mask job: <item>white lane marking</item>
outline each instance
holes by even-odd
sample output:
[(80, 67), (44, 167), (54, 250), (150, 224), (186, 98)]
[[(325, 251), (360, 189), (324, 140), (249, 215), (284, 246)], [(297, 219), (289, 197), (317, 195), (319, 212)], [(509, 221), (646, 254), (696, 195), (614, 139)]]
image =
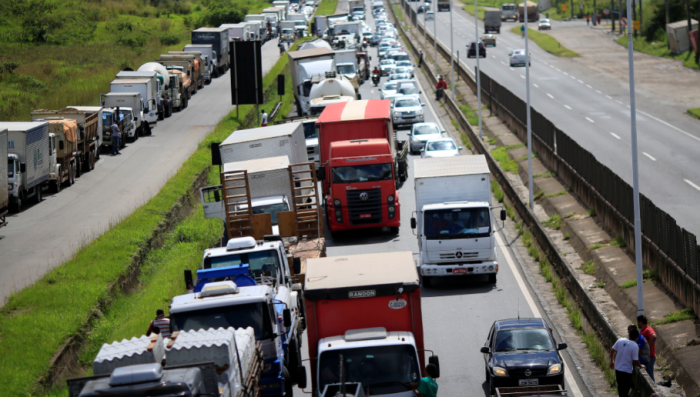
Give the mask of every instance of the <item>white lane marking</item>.
[(520, 75), (521, 78), (525, 79), (525, 76), (524, 75)]
[(542, 61), (545, 65), (549, 65), (546, 61)]
[(572, 108), (567, 105), (564, 105), (564, 107), (570, 110), (572, 110)]
[(645, 152), (643, 152), (644, 155), (653, 161), (656, 161), (656, 158), (655, 158), (649, 154)]
[[(568, 73), (567, 72), (563, 72), (563, 74), (568, 76)], [(559, 70), (558, 68), (557, 70)]]
[(548, 65), (552, 68), (555, 68), (556, 69), (553, 65)]
[(506, 65), (505, 62), (501, 61), (500, 62), (501, 64)]
[[(517, 269), (511, 256), (504, 243), (500, 233), (495, 233), (496, 237), (497, 243), (502, 249), (507, 263), (510, 268), (519, 287), (524, 296), (529, 307), (535, 317), (541, 318), (542, 316), (539, 310), (535, 304), (525, 284), (525, 283)], [(568, 387), (574, 397), (582, 397), (582, 394), (570, 371), (565, 371), (565, 378)]]
[(619, 140), (621, 140), (621, 137), (616, 134), (611, 132), (610, 134), (614, 137)]
[(696, 140), (700, 141), (700, 138), (697, 137), (672, 125), (672, 124), (668, 123), (649, 114), (638, 109), (637, 110), (638, 112), (659, 122), (680, 132)]
[(619, 104), (623, 104), (624, 103), (618, 100), (615, 101), (619, 103)]
[(607, 97), (605, 98), (612, 99), (612, 97), (608, 95), (604, 95)]
[(492, 58), (496, 59), (495, 58), (497, 57), (493, 55), (492, 54)]
[(551, 99), (555, 99), (554, 98), (551, 94), (547, 93), (547, 97), (548, 95)]
[(539, 88), (539, 86), (537, 84), (533, 83), (533, 85), (535, 88)]
[(601, 94), (603, 93), (599, 90), (594, 90), (598, 93)]
[(700, 186), (699, 186), (687, 179), (685, 179), (683, 180), (691, 186), (700, 191)]
[(591, 89), (594, 88), (592, 86), (587, 84), (586, 86)]
[(509, 67), (511, 71), (513, 71), (515, 70), (511, 67)]
[(584, 82), (583, 81), (579, 79), (578, 82), (582, 84), (584, 84)]
[(573, 79), (576, 80), (576, 77), (574, 76), (569, 76)]
[[(561, 70), (555, 67), (556, 70), (561, 72)], [(565, 72), (564, 72), (565, 74), (567, 73)]]
[(587, 120), (592, 123), (595, 123), (595, 121), (587, 117), (585, 117), (586, 119)]

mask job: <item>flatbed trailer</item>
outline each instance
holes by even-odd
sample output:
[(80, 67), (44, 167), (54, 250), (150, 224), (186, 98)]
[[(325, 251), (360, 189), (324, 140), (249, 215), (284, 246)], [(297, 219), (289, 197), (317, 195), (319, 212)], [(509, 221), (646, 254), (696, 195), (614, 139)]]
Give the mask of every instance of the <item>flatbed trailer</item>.
[(567, 390), (563, 389), (560, 385), (542, 385), (540, 386), (532, 386), (506, 387), (496, 388), (496, 397), (534, 397), (539, 396), (543, 397), (556, 396), (568, 396)]

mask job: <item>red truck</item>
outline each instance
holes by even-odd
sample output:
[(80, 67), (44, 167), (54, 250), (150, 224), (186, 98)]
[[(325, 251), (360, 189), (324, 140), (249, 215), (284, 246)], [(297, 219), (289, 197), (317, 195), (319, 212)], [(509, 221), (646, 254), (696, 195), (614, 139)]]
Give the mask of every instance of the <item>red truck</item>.
[(398, 233), (400, 222), (398, 188), (407, 177), (407, 159), (408, 145), (406, 141), (397, 141), (391, 123), (390, 100), (360, 100), (328, 105), (322, 113), (316, 123), (319, 128), (320, 169), (318, 175), (323, 182), (324, 203), (329, 230), (333, 233), (337, 231), (373, 227), (389, 227), (393, 233)]
[[(341, 379), (341, 367), (344, 382), (361, 386), (367, 396), (397, 395), (411, 393), (410, 382), (417, 382), (425, 371), (425, 353), (423, 335), (420, 288), (419, 280), (412, 252), (392, 252), (311, 259), (307, 261), (304, 292), (312, 383), (313, 397), (332, 396), (338, 390)], [(429, 362), (439, 367), (438, 356), (430, 355)]]

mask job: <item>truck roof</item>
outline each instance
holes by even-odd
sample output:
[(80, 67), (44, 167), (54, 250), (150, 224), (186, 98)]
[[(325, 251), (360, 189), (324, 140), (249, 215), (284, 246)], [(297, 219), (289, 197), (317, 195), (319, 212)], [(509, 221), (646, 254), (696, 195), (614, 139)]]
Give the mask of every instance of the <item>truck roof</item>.
[(111, 93), (104, 94), (102, 95), (109, 96), (140, 96), (140, 93), (138, 92), (109, 92)]
[(290, 164), (288, 156), (276, 156), (278, 157), (273, 157), (243, 161), (226, 163), (223, 166), (223, 171), (225, 172), (239, 170), (247, 170), (248, 174), (256, 172), (262, 172), (283, 169), (287, 169)]
[(323, 56), (328, 55), (333, 55), (336, 53), (329, 49), (321, 47), (316, 47), (318, 48), (313, 48), (304, 50), (296, 51), (292, 51), (288, 52), (289, 59), (295, 60), (307, 58)]
[(289, 136), (294, 133), (297, 129), (301, 129), (301, 122), (295, 122), (293, 123), (288, 123), (242, 130), (234, 131), (225, 141), (220, 144), (220, 146), (244, 142), (255, 141), (265, 139), (285, 136)]
[(386, 119), (390, 118), (390, 101), (386, 100), (359, 100), (354, 101), (328, 105), (318, 119), (317, 124), (339, 122), (355, 120)]
[(341, 350), (362, 347), (378, 347), (390, 345), (400, 345), (415, 346), (415, 339), (411, 332), (403, 331), (385, 332), (386, 337), (380, 337), (361, 340), (346, 340), (346, 335), (335, 336), (324, 338), (319, 341), (319, 355), (326, 351)]
[(201, 293), (191, 293), (174, 297), (170, 309), (170, 313), (178, 313), (216, 307), (230, 306), (234, 301), (236, 305), (260, 302), (267, 300), (271, 293), (270, 287), (263, 285), (255, 285), (257, 286), (239, 287), (237, 294), (229, 294), (200, 298)]
[(207, 27), (202, 27), (192, 31), (195, 32), (222, 32), (226, 29), (224, 28), (217, 28)]
[(330, 146), (332, 158), (346, 158), (370, 155), (380, 155), (382, 154), (391, 155), (392, 153), (388, 140), (382, 139), (359, 139), (361, 140), (341, 141), (331, 142)]
[(31, 122), (0, 122), (0, 131), (5, 129), (11, 132), (26, 132), (32, 130), (41, 126), (49, 123)]
[(311, 300), (338, 299), (345, 299), (359, 297), (365, 297), (369, 295), (352, 295), (353, 291), (360, 293), (372, 293), (368, 296), (379, 296), (396, 294), (397, 287), (403, 288), (405, 293), (410, 293), (419, 288), (419, 280), (412, 252), (408, 251), (398, 252), (354, 255), (309, 259), (307, 263), (305, 289), (304, 297)]
[(116, 77), (150, 77), (148, 78), (153, 77), (157, 75), (158, 74), (154, 71), (121, 71), (117, 73)]
[(147, 78), (140, 78), (142, 79), (136, 78), (132, 78), (134, 79), (117, 79), (113, 80), (110, 84), (144, 84), (150, 82), (151, 80)]
[(490, 173), (486, 159), (484, 155), (464, 155), (460, 156), (439, 158), (419, 158), (414, 161), (414, 179), (446, 176), (458, 176), (465, 175), (486, 174)]

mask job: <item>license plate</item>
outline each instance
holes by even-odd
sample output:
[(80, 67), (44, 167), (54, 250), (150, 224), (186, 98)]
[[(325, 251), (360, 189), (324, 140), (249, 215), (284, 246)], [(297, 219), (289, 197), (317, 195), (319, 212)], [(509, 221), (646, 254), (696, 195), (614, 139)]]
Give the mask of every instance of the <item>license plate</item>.
[(453, 274), (465, 274), (469, 273), (469, 272), (468, 268), (455, 268), (457, 269), (453, 269)]
[(519, 386), (538, 386), (538, 379), (520, 379), (519, 382)]
[(371, 214), (360, 214), (359, 217), (360, 219), (371, 218)]

